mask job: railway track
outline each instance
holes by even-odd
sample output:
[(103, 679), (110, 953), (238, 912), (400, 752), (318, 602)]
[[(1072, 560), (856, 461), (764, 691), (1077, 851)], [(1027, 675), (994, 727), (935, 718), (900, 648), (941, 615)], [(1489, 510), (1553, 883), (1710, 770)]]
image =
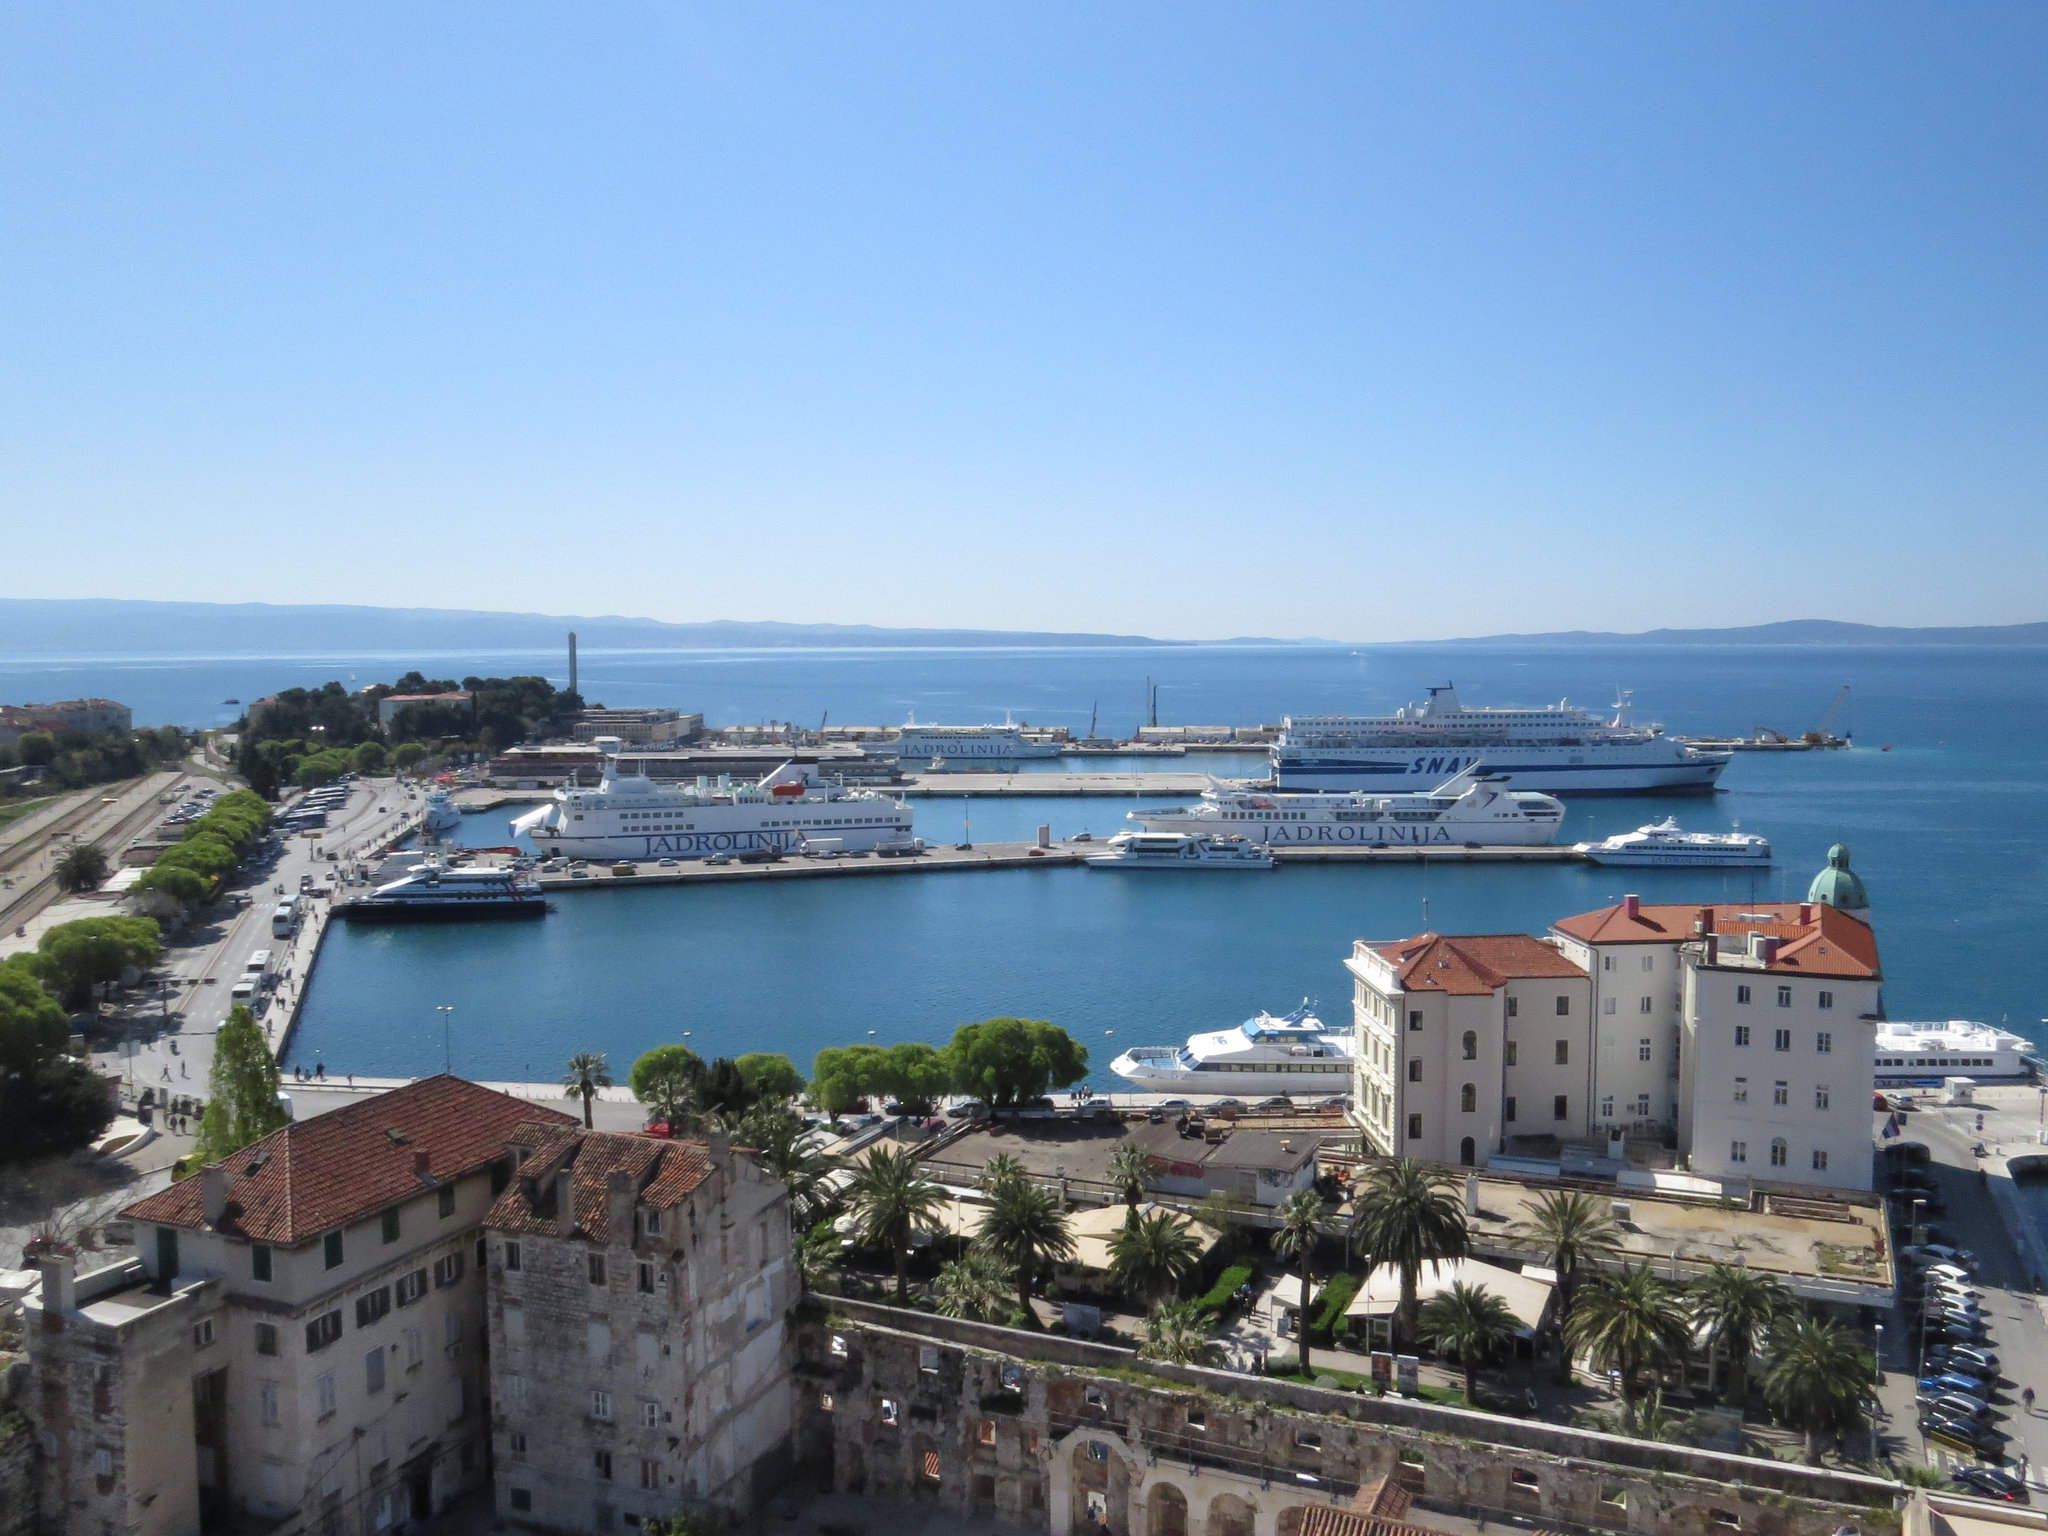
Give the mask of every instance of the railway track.
[[(74, 836), (95, 814), (108, 811), (106, 798), (89, 794), (47, 826), (10, 850), (11, 859), (0, 863), (0, 874), (16, 868), (41, 855), (57, 837)], [(164, 810), (157, 797), (168, 789), (175, 790), (187, 781), (181, 771), (166, 784), (152, 784), (138, 805), (86, 840), (107, 849), (112, 861), (128, 840), (153, 823)], [(43, 908), (56, 893), (54, 869), (10, 891), (0, 891), (0, 927), (21, 924)]]

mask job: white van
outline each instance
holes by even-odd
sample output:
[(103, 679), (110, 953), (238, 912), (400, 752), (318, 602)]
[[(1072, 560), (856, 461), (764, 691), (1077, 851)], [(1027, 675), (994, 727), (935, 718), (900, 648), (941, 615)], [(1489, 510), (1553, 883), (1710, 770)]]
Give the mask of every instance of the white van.
[(256, 983), (254, 979), (245, 976), (232, 987), (230, 996), (233, 1003), (247, 1005), (253, 1003), (256, 991)]
[(251, 954), (245, 965), (245, 975), (252, 977), (259, 977), (267, 971), (272, 957), (272, 951), (266, 948), (255, 951)]

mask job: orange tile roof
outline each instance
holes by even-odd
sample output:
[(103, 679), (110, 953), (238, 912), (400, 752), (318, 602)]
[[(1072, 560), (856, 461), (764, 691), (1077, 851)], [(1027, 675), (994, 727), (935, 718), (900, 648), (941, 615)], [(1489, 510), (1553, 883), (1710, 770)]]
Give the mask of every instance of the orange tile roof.
[[(701, 1142), (665, 1139), (645, 1134), (588, 1131), (574, 1124), (566, 1127), (536, 1124), (511, 1139), (532, 1149), (514, 1180), (484, 1220), (494, 1230), (552, 1235), (559, 1231), (554, 1206), (554, 1176), (560, 1168), (569, 1167), (577, 1228), (590, 1242), (603, 1243), (613, 1240), (609, 1228), (608, 1181), (612, 1171), (626, 1171), (640, 1203), (662, 1209), (673, 1209), (702, 1183), (711, 1171), (709, 1147)], [(527, 1180), (535, 1181), (532, 1195), (527, 1192)]]
[(1824, 903), (1640, 905), (1631, 913), (1626, 903), (1561, 920), (1553, 925), (1555, 931), (1590, 944), (1672, 943), (1693, 939), (1703, 914), (1711, 932), (1725, 940), (1754, 932), (1782, 940), (1774, 962), (1766, 969), (1778, 973), (1877, 979), (1881, 966), (1871, 926)]
[(1552, 946), (1526, 934), (1472, 935), (1448, 936), (1426, 933), (1408, 939), (1374, 947), (1376, 952), (1395, 966), (1401, 985), (1410, 991), (1439, 991), (1454, 995), (1481, 995), (1490, 993), (1511, 979), (1580, 978), (1586, 973)]
[[(572, 1123), (572, 1117), (449, 1075), (437, 1075), (283, 1127), (221, 1161), (233, 1178), (222, 1220), (213, 1231), (290, 1248), (446, 1181), (476, 1171), (506, 1152), (517, 1126), (539, 1120)], [(203, 1178), (195, 1175), (126, 1208), (125, 1216), (187, 1229), (204, 1229)], [(430, 1172), (423, 1178), (417, 1170), (419, 1154), (425, 1154)]]

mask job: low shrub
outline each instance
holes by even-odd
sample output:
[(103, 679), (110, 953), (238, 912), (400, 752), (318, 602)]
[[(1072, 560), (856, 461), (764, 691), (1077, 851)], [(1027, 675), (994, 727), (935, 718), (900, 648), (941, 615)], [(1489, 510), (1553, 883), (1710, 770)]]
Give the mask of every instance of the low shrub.
[(1334, 1331), (1342, 1327), (1346, 1321), (1345, 1314), (1356, 1293), (1358, 1282), (1354, 1275), (1340, 1272), (1321, 1290), (1310, 1327), (1311, 1344), (1330, 1345)]
[(1248, 1261), (1240, 1261), (1225, 1268), (1207, 1293), (1200, 1299), (1199, 1306), (1205, 1313), (1220, 1314), (1228, 1308), (1237, 1290), (1251, 1281), (1257, 1273), (1257, 1265)]

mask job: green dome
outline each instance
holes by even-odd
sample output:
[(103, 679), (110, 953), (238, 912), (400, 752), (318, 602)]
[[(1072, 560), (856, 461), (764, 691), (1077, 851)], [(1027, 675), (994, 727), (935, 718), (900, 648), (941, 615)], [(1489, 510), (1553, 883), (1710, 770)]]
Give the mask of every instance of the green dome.
[(1828, 867), (1815, 876), (1809, 887), (1807, 901), (1824, 903), (1844, 912), (1859, 912), (1869, 910), (1869, 900), (1863, 882), (1850, 868), (1850, 849), (1839, 843), (1829, 848)]

